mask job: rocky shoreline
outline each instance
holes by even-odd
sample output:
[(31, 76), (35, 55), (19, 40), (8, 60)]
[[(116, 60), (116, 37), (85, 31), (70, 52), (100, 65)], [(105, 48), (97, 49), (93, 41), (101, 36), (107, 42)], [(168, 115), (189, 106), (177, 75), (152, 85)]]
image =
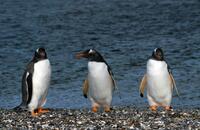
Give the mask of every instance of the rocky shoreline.
[(200, 108), (190, 109), (183, 109), (185, 110), (178, 109), (171, 111), (167, 111), (161, 110), (157, 112), (152, 112), (147, 109), (141, 109), (133, 107), (113, 107), (113, 110), (109, 113), (102, 112), (94, 113), (87, 109), (74, 110), (70, 109), (51, 109), (50, 112), (44, 114), (37, 117), (31, 117), (30, 113), (25, 111), (21, 112), (17, 112), (12, 110), (0, 109), (0, 129), (59, 129), (115, 129), (133, 129), (138, 130), (143, 129), (147, 130), (154, 129), (185, 129), (200, 130)]

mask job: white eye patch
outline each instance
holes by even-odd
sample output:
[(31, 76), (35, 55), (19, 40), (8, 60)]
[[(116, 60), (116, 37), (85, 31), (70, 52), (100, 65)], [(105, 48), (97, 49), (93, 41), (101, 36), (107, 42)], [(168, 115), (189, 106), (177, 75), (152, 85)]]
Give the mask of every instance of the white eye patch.
[(94, 53), (94, 52), (91, 48), (89, 52), (90, 53)]
[(39, 53), (39, 48), (35, 51), (38, 53)]
[(156, 53), (157, 49), (156, 47), (154, 50), (154, 53)]

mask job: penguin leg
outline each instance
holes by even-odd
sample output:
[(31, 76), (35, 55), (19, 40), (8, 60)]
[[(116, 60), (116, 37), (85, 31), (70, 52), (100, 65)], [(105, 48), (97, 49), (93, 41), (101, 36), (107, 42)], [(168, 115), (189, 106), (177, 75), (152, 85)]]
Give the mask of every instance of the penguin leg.
[(38, 116), (39, 115), (38, 110), (39, 109), (34, 109), (36, 110), (31, 111), (31, 115), (34, 117)]
[(99, 105), (96, 105), (92, 106), (92, 111), (96, 113), (98, 111)]
[(172, 109), (172, 107), (170, 106), (165, 106), (164, 109), (168, 111), (171, 111)]
[(47, 109), (42, 108), (42, 107), (46, 102), (46, 98), (45, 98), (47, 94), (47, 91), (46, 91), (42, 98), (40, 103), (38, 107), (38, 113), (45, 113), (50, 111)]
[(31, 114), (34, 118), (35, 117), (43, 113), (49, 112), (49, 110), (47, 109), (41, 108), (37, 108), (39, 109), (36, 109), (32, 111), (31, 110)]
[(41, 113), (45, 113), (50, 111), (47, 109), (45, 109), (41, 107), (38, 108), (38, 113), (40, 114)]
[(156, 105), (152, 105), (151, 107), (150, 105), (150, 110), (152, 111), (156, 111), (157, 110), (157, 106)]
[(107, 97), (107, 98), (103, 104), (104, 110), (106, 112), (110, 112), (111, 110), (110, 105), (111, 107), (112, 95), (111, 93), (109, 97)]
[(159, 106), (151, 96), (147, 95), (148, 100), (150, 107), (149, 107), (151, 111), (156, 111), (158, 106)]
[(42, 97), (38, 106), (39, 106), (39, 107), (44, 105), (45, 104), (47, 99), (46, 98), (47, 94), (47, 90)]
[(104, 108), (105, 113), (106, 112), (110, 112), (111, 110), (109, 105), (105, 105)]
[(93, 112), (97, 112), (99, 108), (99, 104), (95, 103), (91, 103), (94, 104), (92, 106), (92, 110)]

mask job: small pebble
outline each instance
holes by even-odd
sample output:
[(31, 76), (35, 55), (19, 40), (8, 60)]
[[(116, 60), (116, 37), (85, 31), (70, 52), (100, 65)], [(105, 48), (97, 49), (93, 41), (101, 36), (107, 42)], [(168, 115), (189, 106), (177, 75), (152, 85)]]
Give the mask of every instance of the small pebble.
[(156, 112), (152, 112), (148, 109), (141, 109), (133, 107), (114, 107), (114, 109), (109, 113), (102, 112), (94, 113), (87, 109), (81, 110), (55, 109), (51, 109), (51, 112), (41, 115), (37, 117), (31, 117), (30, 113), (25, 111), (21, 112), (17, 112), (10, 110), (0, 109), (0, 129), (53, 129), (57, 130), (62, 129), (86, 129), (90, 130), (99, 129), (131, 129), (138, 130), (143, 129), (147, 130), (154, 129), (185, 129), (198, 130), (200, 127), (200, 119), (199, 117), (200, 113), (200, 109), (197, 108), (193, 110), (182, 110), (176, 109), (172, 112), (160, 111)]

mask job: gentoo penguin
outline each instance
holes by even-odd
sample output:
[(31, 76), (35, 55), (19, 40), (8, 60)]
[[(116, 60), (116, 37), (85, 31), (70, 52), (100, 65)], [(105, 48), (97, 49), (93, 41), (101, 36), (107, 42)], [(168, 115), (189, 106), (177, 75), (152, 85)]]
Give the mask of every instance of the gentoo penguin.
[(143, 78), (140, 84), (140, 96), (143, 97), (145, 87), (147, 87), (147, 97), (150, 107), (150, 108), (152, 111), (156, 111), (158, 106), (160, 106), (164, 107), (165, 110), (170, 110), (173, 108), (170, 106), (171, 102), (173, 90), (173, 87), (176, 87), (175, 81), (171, 72), (169, 69), (169, 66), (166, 61), (165, 61), (163, 52), (161, 48), (155, 48), (152, 54), (152, 55), (147, 62), (147, 69), (146, 73)]
[(23, 75), (22, 80), (22, 103), (17, 107), (15, 108), (27, 109), (31, 112), (32, 116), (36, 116), (41, 113), (48, 112), (48, 110), (47, 109), (43, 109), (42, 107), (45, 103), (48, 90), (50, 84), (51, 72), (51, 67), (50, 62), (47, 58), (47, 56), (46, 52), (44, 48), (38, 48), (35, 52), (34, 56), (30, 63), (27, 66)]
[(86, 80), (84, 81), (83, 88), (83, 94), (87, 99), (87, 95), (91, 101), (92, 105), (92, 110), (93, 112), (97, 112), (99, 107), (103, 107), (105, 112), (109, 112), (112, 99), (112, 94), (115, 87), (115, 81), (113, 77), (113, 73), (112, 73), (111, 69), (107, 63), (104, 59), (100, 54), (100, 53), (93, 49), (90, 49), (83, 52), (78, 53), (76, 54), (76, 58), (82, 58), (80, 57), (88, 58), (88, 74)]

